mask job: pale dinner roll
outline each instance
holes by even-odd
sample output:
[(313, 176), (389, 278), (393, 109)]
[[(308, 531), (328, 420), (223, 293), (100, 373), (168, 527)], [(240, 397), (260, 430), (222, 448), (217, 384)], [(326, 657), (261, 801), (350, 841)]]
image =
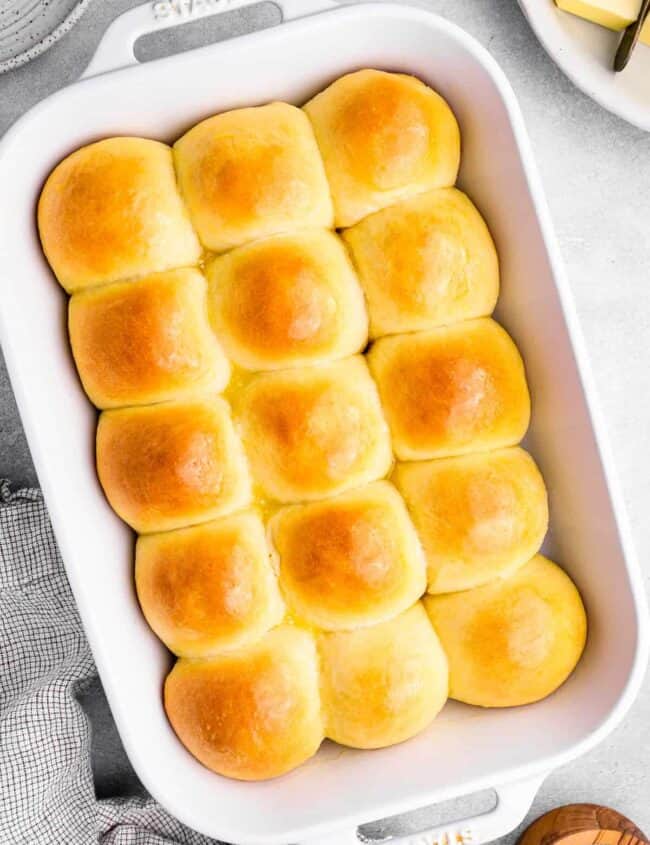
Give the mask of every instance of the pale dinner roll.
[(495, 307), (499, 290), (499, 268), (496, 250), (487, 226), (470, 200), (456, 188), (442, 188), (404, 201), (371, 215), (343, 233), (350, 248), (369, 304), (371, 337), (426, 329), (491, 314)]
[(410, 196), (434, 188), (451, 186), (455, 183), (460, 161), (460, 132), (455, 118), (445, 99), (413, 76), (368, 69), (342, 76), (303, 107), (312, 123), (325, 166), (334, 202), (336, 227), (348, 227), (368, 214)]
[(266, 105), (229, 111), (206, 119), (188, 131), (173, 147), (180, 188), (201, 241), (207, 249), (220, 252), (258, 238), (303, 227), (331, 227), (333, 220), (332, 204), (323, 166), (309, 121), (299, 109), (286, 103), (276, 102)]
[(255, 641), (283, 618), (284, 610), (275, 575), (271, 567), (263, 523), (256, 513), (244, 512), (190, 528), (139, 537), (137, 542), (135, 575), (138, 598), (148, 624), (173, 653), (185, 657), (204, 657), (243, 646)]
[(486, 707), (507, 707), (535, 702), (550, 694), (564, 682), (576, 665), (583, 651), (587, 629), (585, 612), (580, 595), (569, 577), (555, 564), (538, 554), (527, 564), (508, 577), (468, 591), (425, 598), (425, 605), (447, 655), (450, 668), (450, 696), (463, 702)]
[(250, 501), (251, 493), (246, 461), (231, 420), (229, 406), (223, 399), (214, 398), (106, 411), (101, 414), (97, 431), (97, 468), (100, 481), (109, 502), (118, 515), (139, 533), (165, 531), (209, 520), (243, 507)]
[(513, 445), (522, 439), (527, 429), (530, 416), (530, 401), (522, 359), (513, 341), (493, 319), (483, 318), (416, 334), (382, 338), (373, 345), (368, 356), (370, 368), (377, 381), (385, 413), (391, 428), (395, 453), (401, 461), (437, 458)]
[(229, 365), (210, 327), (207, 312), (206, 281), (197, 269), (182, 269), (149, 276), (134, 283), (120, 283), (80, 292), (70, 298), (68, 327), (75, 362), (85, 390), (92, 402), (99, 408), (146, 404), (196, 395), (199, 391), (217, 393), (226, 386), (230, 373)]
[(271, 370), (342, 358), (359, 352), (366, 345), (368, 323), (363, 293), (345, 248), (337, 236), (325, 230), (307, 230), (300, 233), (273, 237), (249, 244), (217, 258), (208, 267), (210, 313), (215, 330), (231, 359), (241, 367), (251, 370)]
[(206, 767), (222, 775), (248, 781), (272, 778), (290, 771), (316, 753), (323, 739), (317, 658), (313, 636), (294, 626), (279, 626), (253, 645), (232, 653), (204, 660), (180, 659), (166, 679), (164, 690), (164, 706), (172, 726), (182, 743)]
[(280, 584), (290, 609), (308, 623), (326, 630), (336, 630), (372, 625), (396, 615), (411, 606), (424, 592), (426, 585), (425, 564), (420, 544), (402, 499), (391, 484), (380, 481), (325, 501), (283, 508), (270, 522), (269, 531), (277, 553)]
[(376, 388), (362, 357), (356, 356), (333, 364), (280, 371), (256, 376), (235, 401), (246, 448), (254, 477), (269, 498), (284, 502), (316, 499), (332, 495), (377, 479), (387, 474), (392, 463), (389, 429), (383, 417)]
[(171, 150), (167, 145), (143, 138), (117, 137), (106, 139), (81, 148), (64, 159), (52, 172), (45, 183), (38, 205), (38, 225), (44, 252), (61, 285), (69, 292), (110, 282), (129, 279), (164, 270), (197, 264), (201, 256), (201, 248), (177, 189)]
[(444, 593), (472, 588), (509, 573), (530, 560), (541, 546), (548, 526), (548, 503), (544, 481), (532, 458), (518, 446), (494, 451), (424, 462), (398, 464), (392, 477), (406, 501), (423, 544), (427, 561), (429, 593)]
[(420, 602), (395, 618), (377, 625), (347, 632), (323, 633), (318, 636), (318, 646), (321, 659), (321, 678), (323, 707), (327, 736), (338, 743), (358, 748), (380, 748), (406, 740), (424, 729), (444, 706), (448, 691), (448, 669), (445, 654)]

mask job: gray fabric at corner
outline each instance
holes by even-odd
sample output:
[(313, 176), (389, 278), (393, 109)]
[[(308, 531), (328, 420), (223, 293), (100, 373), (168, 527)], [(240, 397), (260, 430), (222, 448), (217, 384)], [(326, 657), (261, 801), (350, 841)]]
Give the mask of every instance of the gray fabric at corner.
[(90, 758), (90, 724), (77, 698), (97, 674), (57, 549), (41, 493), (30, 488), (12, 494), (7, 481), (0, 481), (0, 843), (27, 845), (203, 845), (215, 843), (180, 824), (150, 798), (96, 800)]

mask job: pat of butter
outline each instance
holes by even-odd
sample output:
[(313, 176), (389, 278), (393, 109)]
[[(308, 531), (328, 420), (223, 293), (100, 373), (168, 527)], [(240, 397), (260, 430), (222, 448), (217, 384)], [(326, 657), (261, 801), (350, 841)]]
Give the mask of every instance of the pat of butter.
[[(637, 19), (641, 4), (641, 0), (555, 0), (557, 6), (563, 10), (610, 29), (618, 31), (625, 29), (628, 25)], [(644, 25), (641, 33), (640, 40), (650, 45), (650, 17)]]

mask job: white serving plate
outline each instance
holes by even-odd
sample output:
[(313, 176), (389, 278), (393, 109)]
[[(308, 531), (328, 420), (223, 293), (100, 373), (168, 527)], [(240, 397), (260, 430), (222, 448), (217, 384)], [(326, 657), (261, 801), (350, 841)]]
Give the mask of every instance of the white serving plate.
[[(491, 813), (402, 841), (425, 845), (459, 833), (476, 845), (505, 833), (523, 818), (545, 774), (600, 742), (623, 717), (636, 694), (647, 659), (646, 616), (642, 587), (599, 418), (580, 334), (521, 115), (508, 82), (487, 52), (460, 29), (424, 10), (389, 4), (334, 8), (329, 0), (282, 0), (285, 22), (279, 27), (136, 67), (132, 47), (139, 34), (177, 22), (174, 11), (155, 20), (150, 5), (129, 11), (110, 28), (87, 72), (99, 74), (50, 97), (18, 122), (0, 145), (0, 336), (26, 432), (73, 591), (124, 746), (142, 782), (161, 803), (192, 828), (227, 841), (257, 845), (303, 842), (312, 845), (353, 845), (359, 823), (489, 787), (497, 788), (499, 804)], [(449, 100), (459, 120), (463, 139), (461, 182), (487, 218), (499, 247), (504, 281), (497, 315), (514, 337), (525, 358), (534, 404), (529, 442), (549, 485), (553, 529), (545, 550), (564, 564), (582, 591), (591, 623), (586, 655), (569, 681), (549, 699), (528, 708), (484, 711), (452, 703), (425, 733), (402, 745), (375, 752), (355, 752), (326, 743), (315, 758), (291, 774), (271, 782), (248, 784), (221, 778), (201, 766), (185, 751), (165, 720), (160, 689), (171, 658), (146, 625), (135, 598), (132, 575), (133, 535), (105, 503), (93, 467), (96, 415), (80, 388), (65, 336), (66, 299), (51, 275), (40, 250), (35, 224), (35, 204), (45, 176), (62, 157), (83, 144), (108, 135), (135, 134), (171, 141), (199, 119), (220, 110), (278, 99), (301, 103), (342, 73), (365, 65), (412, 72), (432, 84)], [(240, 0), (217, 0), (194, 7), (203, 15), (241, 4)]]
[(553, 0), (519, 0), (520, 5), (533, 30), (549, 55), (575, 84), (604, 108), (646, 131), (650, 131), (650, 46), (638, 44), (626, 69), (620, 73), (615, 73), (612, 69), (614, 57), (621, 35), (558, 9)]
[(44, 52), (72, 28), (84, 12), (91, 0), (26, 0), (1, 0), (0, 5), (0, 74), (19, 67)]

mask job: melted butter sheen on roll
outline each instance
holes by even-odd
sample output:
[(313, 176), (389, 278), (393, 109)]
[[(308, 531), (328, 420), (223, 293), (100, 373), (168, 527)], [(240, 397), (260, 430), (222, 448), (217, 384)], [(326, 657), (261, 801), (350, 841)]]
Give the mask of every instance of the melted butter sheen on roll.
[(579, 593), (570, 579), (558, 566), (539, 554), (512, 575), (469, 591), (425, 598), (425, 605), (447, 655), (450, 668), (450, 696), (466, 703), (487, 707), (506, 707), (532, 703), (550, 694), (565, 681), (580, 659), (586, 640), (586, 615)]
[(279, 626), (254, 645), (230, 654), (199, 661), (180, 659), (167, 678), (164, 690), (164, 704), (169, 720), (182, 743), (205, 766), (221, 775), (242, 780), (261, 780), (279, 776), (295, 768), (315, 754), (323, 739), (316, 649), (312, 635), (295, 627)]
[(353, 631), (321, 634), (317, 640), (321, 658), (322, 690), (327, 736), (337, 742), (357, 748), (380, 748), (406, 740), (426, 728), (444, 706), (448, 690), (448, 671), (446, 657), (422, 606), (419, 602), (405, 612), (387, 622)]
[(499, 290), (499, 265), (494, 243), (483, 219), (469, 199), (455, 188), (444, 188), (414, 197), (371, 215), (343, 233), (350, 248), (369, 304), (372, 337), (426, 329), (491, 314), (495, 306)]
[(227, 403), (219, 397), (211, 400), (167, 403), (144, 407), (105, 411), (100, 417), (97, 433), (97, 466), (99, 478), (109, 503), (122, 519), (140, 533), (164, 531), (206, 521), (248, 505), (251, 494), (247, 467), (240, 442), (235, 433)]
[(309, 121), (299, 109), (286, 103), (276, 102), (264, 106), (234, 110), (211, 117), (194, 126), (173, 146), (180, 188), (201, 241), (208, 250), (221, 252), (255, 239), (301, 227), (331, 227), (333, 218), (332, 204), (323, 166)]
[(206, 283), (199, 270), (183, 269), (149, 276), (135, 283), (120, 283), (82, 292), (73, 296), (69, 304), (69, 333), (76, 365), (86, 393), (97, 407), (102, 408), (147, 404), (190, 396), (201, 391), (219, 392), (227, 385), (230, 372), (229, 366), (210, 328), (207, 312)]
[(431, 461), (398, 464), (392, 478), (405, 498), (424, 547), (428, 566), (429, 593), (443, 593), (469, 589), (508, 574), (529, 561), (541, 546), (548, 524), (548, 504), (544, 481), (532, 458), (522, 449), (516, 447), (489, 452)]
[(375, 624), (407, 609), (423, 594), (426, 584), (424, 557), (402, 499), (393, 486), (386, 482), (378, 482), (326, 501), (282, 509), (271, 521), (269, 529), (279, 562), (280, 584), (290, 607), (302, 619), (327, 631)]
[(61, 285), (69, 292), (169, 269), (197, 264), (201, 256), (201, 249), (177, 189), (171, 150), (167, 145), (143, 138), (116, 137), (106, 139), (79, 149), (66, 158), (52, 171), (43, 189), (38, 206), (38, 225), (44, 252)]
[(355, 357), (319, 367), (300, 368), (256, 376), (234, 401), (253, 475), (269, 497), (285, 503), (329, 496), (385, 476), (393, 463), (388, 428), (383, 418), (376, 388), (361, 357)]
[(208, 267), (211, 318), (216, 332), (228, 354), (239, 366), (251, 370), (271, 370), (342, 358), (359, 352), (367, 341), (367, 318), (363, 295), (345, 248), (337, 236), (324, 230), (313, 230), (291, 235), (273, 237), (244, 246), (214, 260)]
[(514, 445), (522, 439), (527, 429), (530, 416), (530, 401), (522, 359), (511, 338), (495, 321), (485, 318), (416, 334), (382, 338), (373, 345), (368, 356), (370, 368), (377, 381), (384, 409), (392, 431), (394, 450), (401, 461), (444, 457)]
[(307, 103), (304, 108), (312, 123), (324, 162), (334, 201), (336, 227), (351, 226), (365, 216), (397, 201), (432, 188), (452, 186), (456, 179), (460, 158), (460, 132), (455, 118), (445, 99), (413, 76), (366, 69), (341, 77)]
[(510, 336), (490, 317), (499, 293), (499, 261), (489, 229), (472, 201), (455, 187), (462, 148), (457, 120), (444, 98), (414, 76), (364, 68), (335, 80), (300, 109), (282, 101), (215, 114), (191, 127), (173, 146), (141, 138), (109, 138), (78, 149), (55, 167), (43, 187), (36, 212), (43, 250), (60, 284), (70, 294), (68, 327), (73, 354), (85, 392), (100, 411), (96, 437), (97, 474), (109, 505), (136, 532), (135, 583), (142, 612), (153, 631), (178, 658), (163, 686), (164, 711), (180, 742), (203, 766), (226, 777), (252, 782), (284, 775), (314, 756), (325, 737), (352, 748), (377, 749), (407, 740), (427, 728), (450, 696), (483, 707), (504, 707), (538, 701), (562, 684), (579, 660), (586, 638), (586, 615), (576, 587), (558, 567), (538, 554), (549, 521), (545, 484), (532, 458), (517, 446), (529, 426), (530, 402), (523, 362)]
[(202, 657), (243, 646), (258, 639), (283, 618), (284, 607), (270, 563), (263, 523), (256, 514), (249, 512), (226, 517), (194, 527), (139, 537), (136, 548), (136, 584), (139, 601), (149, 625), (175, 655), (187, 657)]

